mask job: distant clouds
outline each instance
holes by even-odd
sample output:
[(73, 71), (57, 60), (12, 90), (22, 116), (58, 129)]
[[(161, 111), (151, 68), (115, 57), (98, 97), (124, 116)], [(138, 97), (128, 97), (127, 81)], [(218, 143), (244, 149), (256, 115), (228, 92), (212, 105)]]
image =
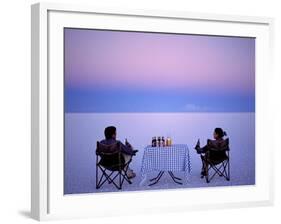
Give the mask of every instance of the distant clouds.
[(105, 31), (76, 29), (65, 29), (65, 107), (67, 112), (207, 112), (236, 112), (255, 111), (255, 39), (251, 38), (205, 36), (195, 35), (184, 35), (130, 32)]
[(184, 106), (184, 110), (190, 112), (194, 112), (199, 111), (201, 112), (208, 111), (208, 108), (206, 107), (193, 104), (187, 104), (185, 105)]

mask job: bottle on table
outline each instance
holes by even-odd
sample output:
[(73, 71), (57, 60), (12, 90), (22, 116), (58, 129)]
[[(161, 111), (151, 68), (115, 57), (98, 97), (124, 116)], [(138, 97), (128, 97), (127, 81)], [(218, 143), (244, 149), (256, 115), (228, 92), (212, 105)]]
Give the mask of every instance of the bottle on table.
[(157, 141), (157, 146), (160, 147), (161, 147), (161, 138), (162, 137), (158, 136)]
[(153, 137), (152, 140), (152, 145), (151, 143), (152, 147), (156, 147), (157, 143), (156, 137)]
[(172, 141), (170, 137), (167, 137), (166, 141), (166, 145), (169, 146), (173, 145), (172, 144)]
[(162, 146), (165, 147), (165, 139), (163, 135), (162, 138)]

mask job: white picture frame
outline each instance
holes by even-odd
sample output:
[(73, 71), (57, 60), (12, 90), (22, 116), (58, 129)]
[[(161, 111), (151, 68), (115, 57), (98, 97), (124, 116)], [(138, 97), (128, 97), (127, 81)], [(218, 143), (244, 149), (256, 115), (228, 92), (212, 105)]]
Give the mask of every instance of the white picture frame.
[[(31, 213), (33, 218), (39, 220), (106, 216), (111, 215), (126, 215), (126, 211), (134, 204), (134, 209), (131, 213), (148, 213), (174, 211), (185, 211), (191, 209), (198, 209), (271, 205), (273, 201), (273, 148), (271, 134), (265, 130), (271, 130), (273, 125), (270, 114), (271, 109), (268, 101), (270, 94), (271, 81), (273, 77), (272, 67), (273, 27), (274, 22), (272, 18), (207, 14), (200, 13), (138, 10), (104, 9), (88, 6), (42, 3), (38, 3), (31, 6), (32, 48), (32, 116), (31, 179)], [(249, 36), (256, 37), (256, 186), (227, 187), (196, 189), (182, 189), (163, 191), (154, 191), (111, 193), (94, 195), (88, 194), (67, 196), (63, 196), (63, 143), (61, 138), (63, 133), (61, 108), (63, 104), (62, 84), (63, 70), (62, 62), (63, 48), (62, 28), (68, 26), (75, 27), (113, 29), (139, 30), (154, 31), (168, 31), (188, 33), (216, 35)], [(126, 201), (122, 207), (119, 206), (121, 201)], [(105, 203), (110, 200), (111, 204)]]

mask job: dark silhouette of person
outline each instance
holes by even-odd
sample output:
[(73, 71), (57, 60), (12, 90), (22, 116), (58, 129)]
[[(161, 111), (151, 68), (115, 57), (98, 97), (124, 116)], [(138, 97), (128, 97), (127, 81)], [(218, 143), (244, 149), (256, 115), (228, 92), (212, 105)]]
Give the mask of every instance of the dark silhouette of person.
[[(213, 152), (213, 151), (209, 151), (210, 149), (211, 148), (218, 148), (225, 140), (224, 141), (224, 136), (227, 136), (226, 132), (221, 128), (215, 128), (213, 134), (213, 136), (214, 140), (212, 140), (208, 139), (207, 145), (203, 146), (205, 147), (200, 147), (200, 143), (198, 139), (196, 146), (195, 147), (195, 148), (198, 154), (205, 154), (201, 156), (202, 162), (202, 166), (201, 173), (201, 177), (206, 176), (208, 171), (208, 164), (206, 161), (206, 159), (208, 155), (208, 159), (212, 161), (213, 160), (215, 161), (224, 159), (226, 156), (225, 151), (217, 151)], [(208, 151), (211, 152), (207, 155), (207, 153)]]
[[(105, 139), (99, 142), (106, 145), (116, 144), (114, 143), (119, 143), (121, 148), (121, 151), (126, 163), (132, 158), (132, 156), (136, 155), (136, 152), (139, 150), (134, 150), (130, 143), (126, 140), (126, 143), (124, 144), (120, 141), (116, 139), (117, 135), (117, 132), (116, 127), (112, 126), (108, 126), (110, 127), (106, 127), (104, 131)], [(128, 178), (134, 178), (136, 175), (130, 167), (129, 166), (127, 172)]]

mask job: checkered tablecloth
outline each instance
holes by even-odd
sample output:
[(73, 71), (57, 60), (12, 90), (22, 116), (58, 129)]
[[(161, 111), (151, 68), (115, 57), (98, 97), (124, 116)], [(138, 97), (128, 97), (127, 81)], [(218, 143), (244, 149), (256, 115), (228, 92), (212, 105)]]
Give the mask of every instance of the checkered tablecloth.
[(147, 173), (155, 171), (182, 171), (186, 172), (190, 175), (191, 169), (190, 158), (188, 146), (185, 144), (176, 144), (171, 146), (165, 147), (154, 147), (148, 146), (145, 148), (142, 162), (141, 171), (141, 178), (143, 179)]

